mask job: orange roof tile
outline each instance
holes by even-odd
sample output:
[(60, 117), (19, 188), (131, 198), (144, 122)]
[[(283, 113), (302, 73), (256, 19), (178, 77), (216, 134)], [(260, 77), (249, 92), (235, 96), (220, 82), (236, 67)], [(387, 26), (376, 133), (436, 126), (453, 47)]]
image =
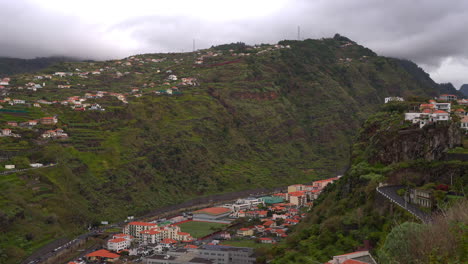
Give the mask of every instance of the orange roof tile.
[(113, 243), (117, 243), (126, 241), (126, 239), (124, 238), (114, 238), (116, 239), (112, 239), (107, 242)]
[(93, 252), (86, 255), (86, 257), (93, 257), (110, 258), (118, 258), (121, 256), (117, 254), (116, 254), (104, 249), (102, 249)]
[(132, 225), (145, 226), (157, 226), (157, 224), (145, 222), (132, 222), (128, 223), (128, 225)]
[(167, 238), (166, 238), (162, 240), (161, 243), (166, 244), (172, 244), (177, 243), (177, 241), (173, 239)]

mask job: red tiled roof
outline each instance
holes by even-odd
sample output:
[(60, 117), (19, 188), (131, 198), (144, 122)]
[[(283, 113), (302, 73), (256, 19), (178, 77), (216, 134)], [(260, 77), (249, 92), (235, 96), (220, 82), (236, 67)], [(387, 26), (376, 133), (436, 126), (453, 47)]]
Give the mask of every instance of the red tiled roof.
[(270, 241), (274, 239), (270, 238), (260, 238), (260, 240), (266, 241)]
[(178, 235), (186, 236), (187, 235), (191, 235), (189, 233), (185, 232), (178, 232)]
[(214, 215), (218, 215), (230, 212), (231, 211), (229, 208), (219, 207), (212, 207), (210, 208), (206, 208), (192, 212), (195, 214), (205, 214)]
[(190, 248), (194, 249), (195, 248), (199, 248), (197, 246), (193, 245), (187, 245), (183, 248)]
[(431, 104), (422, 104), (421, 103), (420, 108), (432, 108), (435, 106)]
[(248, 231), (251, 229), (247, 228), (241, 228), (238, 230), (243, 231)]
[(463, 109), (456, 109), (455, 112), (465, 112), (465, 110)]
[(177, 243), (177, 241), (173, 239), (167, 238), (166, 238), (162, 240), (161, 243), (166, 244), (172, 244)]
[(157, 224), (145, 222), (132, 222), (128, 223), (128, 225), (132, 225), (147, 226), (157, 226)]
[(441, 110), (437, 110), (432, 113), (441, 113), (439, 114), (443, 113), (448, 114), (447, 112)]
[(291, 196), (302, 196), (306, 194), (302, 191), (295, 191), (297, 192), (292, 192), (288, 194)]
[(126, 240), (125, 238), (114, 238), (116, 239), (112, 239), (107, 242), (116, 243), (127, 241)]
[(118, 258), (121, 256), (117, 254), (116, 254), (104, 249), (102, 249), (93, 252), (86, 255), (86, 257), (93, 257), (110, 258)]

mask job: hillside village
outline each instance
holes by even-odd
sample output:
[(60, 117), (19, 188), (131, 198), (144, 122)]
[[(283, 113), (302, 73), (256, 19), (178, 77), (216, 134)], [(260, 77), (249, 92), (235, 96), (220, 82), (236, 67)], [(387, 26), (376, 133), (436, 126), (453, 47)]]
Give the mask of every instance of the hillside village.
[[(145, 56), (132, 56), (122, 60), (110, 61), (103, 63), (81, 63), (82, 67), (73, 69), (73, 71), (58, 71), (48, 74), (25, 74), (13, 77), (2, 78), (0, 84), (0, 112), (13, 115), (28, 112), (28, 108), (42, 108), (47, 107), (47, 112), (63, 111), (67, 106), (73, 111), (81, 112), (86, 111), (106, 111), (100, 99), (114, 98), (126, 105), (131, 98), (138, 98), (144, 95), (155, 96), (178, 96), (183, 95), (183, 91), (200, 85), (200, 81), (196, 77), (188, 76), (182, 72), (175, 74), (173, 69), (183, 64), (188, 67), (211, 67), (240, 62), (236, 60), (215, 63), (218, 57), (226, 57), (226, 52), (231, 59), (253, 55), (265, 55), (278, 49), (290, 49), (289, 45), (277, 45), (252, 46), (246, 49), (246, 53), (235, 53), (233, 49), (225, 51), (210, 50), (197, 53), (198, 57), (194, 61), (188, 62), (178, 56), (172, 59), (166, 57), (156, 58)], [(20, 127), (32, 129), (38, 124), (45, 125), (55, 125), (60, 117), (56, 116), (23, 121), (17, 120), (5, 121), (0, 125), (1, 131), (0, 136), (7, 137), (21, 137), (21, 133), (14, 133), (15, 127)], [(110, 79), (132, 80), (120, 88), (121, 92), (104, 91), (91, 89), (105, 83)], [(64, 139), (69, 136), (62, 128), (54, 126), (53, 129), (39, 128), (42, 133), (39, 138), (48, 139)], [(140, 73), (139, 69), (151, 70), (151, 75)], [(53, 118), (54, 123), (46, 122), (49, 118)], [(56, 100), (43, 99), (48, 96)], [(61, 122), (63, 126), (67, 126), (66, 122)]]
[[(340, 176), (313, 182), (309, 185), (299, 184), (288, 186), (287, 191), (274, 193), (269, 196), (241, 198), (230, 204), (221, 204), (215, 207), (204, 208), (167, 219), (158, 219), (146, 222), (130, 220), (123, 228), (121, 233), (111, 234), (104, 248), (89, 253), (81, 258), (70, 263), (82, 263), (113, 262), (119, 259), (139, 260), (145, 263), (165, 263), (169, 260), (173, 263), (256, 263), (255, 248), (275, 244), (286, 238), (291, 231), (301, 220), (327, 185), (339, 180)], [(216, 226), (216, 229), (208, 229), (203, 226)], [(200, 229), (206, 230), (205, 233), (199, 234)], [(197, 236), (192, 235), (191, 232), (197, 232)], [(245, 246), (239, 245), (253, 245), (253, 247)]]
[[(129, 211), (141, 213), (162, 205), (180, 202), (188, 198), (261, 186), (277, 186), (299, 181), (297, 177), (312, 183), (291, 185), (284, 191), (265, 196), (251, 196), (226, 204), (213, 201), (213, 206), (188, 212), (165, 219), (127, 219), (125, 226), (115, 230), (102, 221), (100, 226), (109, 232), (99, 233), (99, 239), (105, 238), (105, 242), (78, 254), (72, 263), (92, 263), (122, 261), (150, 263), (227, 263), (235, 257), (244, 263), (254, 263), (257, 250), (284, 243), (306, 215), (326, 186), (340, 178), (316, 180), (338, 174), (342, 167), (323, 152), (323, 145), (311, 150), (307, 147), (331, 141), (323, 132), (309, 136), (306, 131), (326, 130), (335, 133), (352, 134), (356, 127), (343, 127), (337, 116), (331, 117), (315, 103), (296, 105), (308, 109), (298, 111), (295, 115), (307, 114), (296, 119), (291, 114), (294, 97), (311, 96), (311, 102), (322, 96), (336, 109), (370, 112), (356, 101), (339, 98), (340, 93), (317, 96), (321, 86), (329, 80), (308, 80), (309, 90), (301, 89), (305, 82), (283, 84), (289, 77), (280, 76), (275, 68), (283, 53), (295, 51), (294, 45), (226, 45), (184, 54), (144, 54), (113, 61), (62, 63), (33, 74), (21, 74), (2, 78), (0, 89), (0, 149), (2, 156), (0, 171), (3, 183), (24, 187), (36, 214), (45, 216), (34, 233), (43, 232), (35, 238), (29, 233), (20, 237), (28, 242), (18, 244), (10, 237), (8, 243), (31, 250), (54, 240), (63, 230), (49, 229), (66, 218), (50, 208), (66, 205), (69, 197), (81, 197), (79, 212), (63, 210), (75, 229), (67, 235), (73, 237), (85, 227), (95, 227), (103, 217), (113, 220), (125, 217)], [(443, 95), (421, 104), (401, 115), (402, 126), (417, 129), (455, 123), (463, 129), (468, 129), (466, 114), (468, 101), (452, 95)], [(326, 64), (321, 59), (332, 65), (325, 72), (343, 71), (377, 67), (396, 67), (394, 62), (388, 62), (349, 40), (319, 40), (310, 44), (320, 47), (334, 45), (334, 56), (313, 57), (319, 68)], [(423, 199), (426, 192), (414, 188), (402, 194), (409, 202), (430, 209), (437, 203), (433, 196)], [(340, 264), (351, 259), (365, 259), (369, 263), (375, 263), (365, 246), (358, 251), (344, 255), (327, 254), (332, 264)], [(46, 253), (53, 257), (84, 239), (75, 238)], [(334, 147), (334, 156), (347, 157), (347, 141)], [(5, 209), (8, 221), (21, 216), (16, 205)], [(390, 92), (385, 92), (377, 96), (372, 90), (367, 96), (378, 105)], [(387, 97), (383, 103), (404, 102), (408, 97)], [(318, 120), (313, 127), (295, 126), (311, 119)], [(258, 140), (258, 129), (270, 135), (263, 141)], [(440, 191), (447, 186), (434, 185), (428, 189)], [(63, 197), (54, 197), (57, 189), (66, 193)], [(260, 158), (248, 156), (248, 152), (265, 155)], [(270, 176), (275, 175), (279, 181), (270, 184)], [(47, 168), (62, 165), (60, 172)], [(199, 165), (199, 172), (193, 173), (193, 164)], [(38, 240), (44, 233), (48, 233), (48, 239)], [(15, 174), (28, 169), (32, 174)], [(290, 162), (289, 157), (296, 157), (299, 162)], [(213, 157), (227, 155), (213, 162)], [(268, 161), (276, 164), (268, 169)], [(343, 80), (344, 88), (350, 80)], [(330, 88), (339, 83), (332, 81)], [(280, 96), (290, 94), (286, 100)], [(293, 129), (281, 131), (285, 126)], [(272, 117), (271, 123), (265, 117)]]

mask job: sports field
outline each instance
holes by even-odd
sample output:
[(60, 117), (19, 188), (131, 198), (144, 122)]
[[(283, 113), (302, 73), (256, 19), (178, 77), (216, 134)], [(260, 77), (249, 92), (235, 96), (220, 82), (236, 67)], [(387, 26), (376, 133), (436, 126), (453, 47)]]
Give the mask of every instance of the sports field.
[(215, 232), (221, 229), (227, 225), (225, 224), (219, 223), (203, 222), (193, 221), (189, 221), (178, 225), (180, 226), (182, 232), (186, 232), (191, 234), (193, 238), (200, 238)]

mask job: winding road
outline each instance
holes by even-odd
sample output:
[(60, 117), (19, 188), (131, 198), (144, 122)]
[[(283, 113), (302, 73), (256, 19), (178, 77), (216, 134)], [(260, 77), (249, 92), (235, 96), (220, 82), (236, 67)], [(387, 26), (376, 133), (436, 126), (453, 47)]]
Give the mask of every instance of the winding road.
[(400, 185), (392, 185), (390, 186), (386, 186), (378, 187), (377, 186), (376, 191), (387, 199), (396, 204), (413, 215), (417, 218), (421, 220), (422, 222), (427, 223), (431, 221), (431, 216), (425, 212), (421, 210), (416, 206), (405, 201), (403, 197), (399, 196), (397, 193), (398, 190), (404, 188), (404, 186)]

